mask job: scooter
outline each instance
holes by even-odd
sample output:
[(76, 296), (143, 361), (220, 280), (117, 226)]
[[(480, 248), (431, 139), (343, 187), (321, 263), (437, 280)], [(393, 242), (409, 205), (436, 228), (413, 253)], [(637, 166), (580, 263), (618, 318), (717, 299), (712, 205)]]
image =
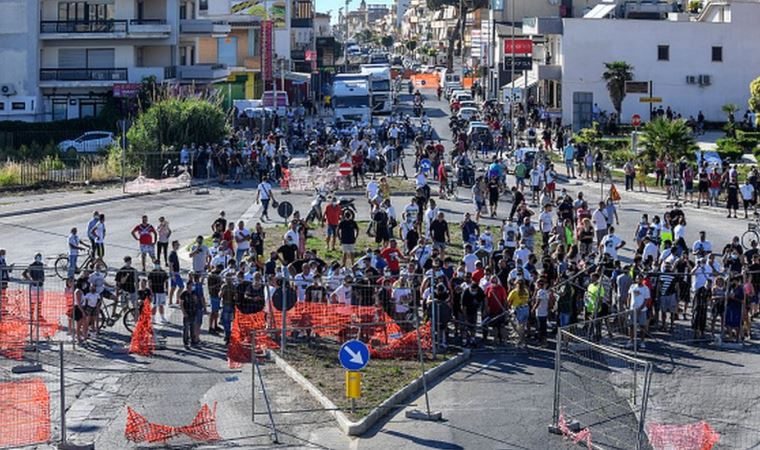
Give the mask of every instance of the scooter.
[(322, 222), (322, 212), (323, 210), (322, 205), (326, 198), (326, 194), (323, 189), (317, 188), (315, 190), (315, 196), (310, 205), (311, 208), (305, 220), (308, 223), (315, 221)]

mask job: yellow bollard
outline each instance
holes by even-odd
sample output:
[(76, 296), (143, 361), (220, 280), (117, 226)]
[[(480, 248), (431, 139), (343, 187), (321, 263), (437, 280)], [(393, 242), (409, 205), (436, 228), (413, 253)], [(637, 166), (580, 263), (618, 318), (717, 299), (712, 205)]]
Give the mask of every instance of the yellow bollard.
[(357, 399), (361, 397), (361, 373), (353, 371), (346, 371), (345, 377), (346, 383), (346, 397), (352, 399)]

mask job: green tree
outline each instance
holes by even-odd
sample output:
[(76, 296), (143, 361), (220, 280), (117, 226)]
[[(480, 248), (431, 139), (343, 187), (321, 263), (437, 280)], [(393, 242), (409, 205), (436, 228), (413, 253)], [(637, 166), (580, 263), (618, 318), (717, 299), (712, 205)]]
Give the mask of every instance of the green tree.
[(394, 38), (390, 35), (386, 35), (386, 36), (381, 37), (380, 41), (381, 45), (387, 49), (389, 49), (393, 46), (394, 42)]
[(687, 125), (685, 120), (681, 119), (670, 121), (665, 118), (659, 117), (645, 124), (642, 130), (640, 141), (641, 146), (644, 150), (643, 154), (650, 162), (660, 157), (664, 157), (666, 154), (675, 159), (688, 155), (693, 149), (695, 145), (695, 140), (690, 129)]
[(414, 51), (417, 47), (417, 41), (413, 40), (410, 40), (406, 42), (406, 47), (409, 52), (414, 52)]
[(440, 10), (447, 6), (453, 6), (458, 9), (456, 26), (448, 28), (447, 66), (448, 70), (452, 70), (453, 66), (454, 47), (457, 46), (458, 54), (462, 55), (462, 46), (466, 15), (480, 9), (489, 7), (490, 0), (427, 0), (427, 7), (431, 10)]
[(760, 125), (760, 76), (750, 83), (750, 97), (748, 101), (748, 105), (749, 109), (757, 114), (756, 123)]
[(138, 114), (132, 126), (127, 133), (127, 138), (129, 142), (129, 154), (138, 154), (162, 152), (171, 147), (178, 149), (184, 144), (194, 142), (200, 144), (219, 142), (226, 136), (229, 130), (225, 114), (218, 100), (199, 98), (167, 98), (157, 100), (148, 108)]
[(633, 79), (633, 67), (624, 61), (614, 61), (612, 62), (604, 63), (605, 70), (601, 77), (606, 81), (608, 93), (613, 106), (617, 114), (617, 121), (619, 124), (622, 108), (622, 104), (625, 97), (625, 82)]
[(724, 113), (726, 113), (728, 122), (730, 123), (734, 123), (735, 119), (734, 114), (741, 108), (737, 105), (732, 103), (726, 103), (728, 104), (724, 104), (721, 108)]

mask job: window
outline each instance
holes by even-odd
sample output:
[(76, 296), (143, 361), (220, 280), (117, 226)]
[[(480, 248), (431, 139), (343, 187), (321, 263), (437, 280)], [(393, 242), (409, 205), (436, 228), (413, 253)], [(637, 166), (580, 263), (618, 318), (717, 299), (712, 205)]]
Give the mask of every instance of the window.
[(0, 102), (0, 111), (4, 111), (5, 109), (5, 104), (4, 102)]
[(715, 62), (722, 62), (723, 60), (722, 50), (722, 46), (713, 46), (712, 49), (712, 61)]
[(52, 120), (56, 121), (57, 120), (64, 120), (67, 118), (68, 110), (68, 102), (64, 99), (59, 100), (53, 100), (52, 109), (52, 116), (53, 114)]
[(669, 61), (669, 45), (658, 45), (657, 52), (657, 57), (658, 61)]
[(24, 102), (12, 102), (11, 107), (12, 105), (12, 110), (17, 111), (21, 111), (26, 110), (26, 103)]

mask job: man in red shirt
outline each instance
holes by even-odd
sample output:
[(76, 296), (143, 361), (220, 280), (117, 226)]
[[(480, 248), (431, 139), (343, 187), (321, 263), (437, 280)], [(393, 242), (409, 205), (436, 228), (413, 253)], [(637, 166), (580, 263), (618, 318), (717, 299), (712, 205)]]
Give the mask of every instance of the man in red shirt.
[(442, 159), (438, 166), (438, 177), (439, 185), (439, 197), (443, 199), (447, 199), (446, 188), (448, 182), (448, 178), (444, 162)]
[(155, 229), (148, 221), (148, 216), (143, 214), (141, 223), (134, 227), (131, 233), (133, 238), (139, 241), (142, 266), (142, 270), (146, 272), (146, 255), (150, 255), (153, 261), (155, 258), (155, 254), (154, 245), (157, 240), (157, 233)]
[(491, 276), (490, 285), (485, 289), (486, 303), (486, 313), (487, 319), (484, 320), (483, 335), (484, 340), (486, 342), (489, 328), (494, 328), (496, 332), (496, 336), (499, 343), (503, 343), (503, 336), (502, 331), (505, 321), (505, 317), (504, 313), (507, 309), (507, 290), (501, 285), (498, 276)]
[(477, 261), (476, 264), (476, 268), (474, 272), (473, 270), (472, 276), (472, 280), (477, 283), (480, 284), (480, 282), (485, 275), (485, 272), (482, 261)]
[(402, 253), (397, 247), (397, 242), (394, 238), (389, 241), (389, 247), (384, 248), (381, 252), (381, 255), (386, 261), (391, 274), (395, 277), (399, 275), (400, 271), (400, 263), (403, 257)]
[(340, 221), (342, 212), (336, 198), (333, 197), (325, 208), (322, 220), (322, 227), (327, 223), (327, 250), (336, 250), (337, 228)]

